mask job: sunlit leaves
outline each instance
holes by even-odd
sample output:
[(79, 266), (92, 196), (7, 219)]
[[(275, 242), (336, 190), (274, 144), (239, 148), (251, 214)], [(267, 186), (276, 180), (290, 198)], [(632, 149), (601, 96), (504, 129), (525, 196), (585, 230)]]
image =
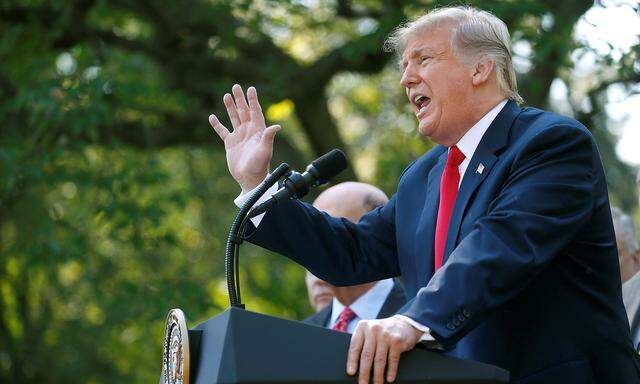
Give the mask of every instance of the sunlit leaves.
[[(99, 0), (82, 15), (82, 2), (12, 1), (3, 11), (18, 3), (25, 11), (0, 20), (0, 322), (0, 381), (27, 382), (157, 382), (164, 317), (170, 308), (184, 308), (191, 325), (218, 313), (228, 305), (223, 269), (224, 244), (239, 188), (227, 173), (225, 157), (205, 120), (210, 112), (224, 115), (219, 98), (235, 83), (258, 86), (267, 119), (283, 125), (277, 154), (278, 161), (316, 157), (308, 138), (331, 136), (343, 140), (360, 177), (393, 194), (399, 173), (433, 144), (419, 135), (394, 64), (379, 72), (385, 58), (370, 66), (370, 56), (379, 53), (383, 32), (370, 38), (381, 27), (388, 29), (443, 2), (426, 0), (403, 6), (376, 0), (338, 2), (331, 0), (211, 0), (187, 2), (131, 2)], [(535, 71), (548, 63), (549, 82), (568, 73), (572, 56), (558, 52), (574, 52), (573, 61), (608, 65), (607, 70), (594, 74), (594, 80), (632, 78), (638, 73), (638, 45), (616, 57), (594, 57), (586, 46), (578, 50), (571, 35), (572, 25), (560, 16), (579, 17), (573, 2), (505, 1), (471, 1), (505, 19), (513, 34), (522, 90), (546, 101), (545, 85)], [(309, 314), (301, 268), (284, 258), (244, 244), (241, 259), (243, 295), (249, 309), (297, 320)], [(372, 75), (344, 71), (339, 62), (313, 68), (313, 64), (330, 52)], [(609, 179), (621, 183), (630, 178), (613, 164), (607, 171)], [(600, 146), (604, 158), (616, 159), (611, 145)], [(330, 113), (314, 115), (327, 100)], [(340, 134), (324, 129), (335, 120)], [(631, 197), (631, 191), (617, 187), (614, 193)], [(565, 81), (575, 95), (582, 89)], [(600, 144), (610, 142), (610, 137), (598, 136)], [(320, 123), (312, 130), (309, 120)]]

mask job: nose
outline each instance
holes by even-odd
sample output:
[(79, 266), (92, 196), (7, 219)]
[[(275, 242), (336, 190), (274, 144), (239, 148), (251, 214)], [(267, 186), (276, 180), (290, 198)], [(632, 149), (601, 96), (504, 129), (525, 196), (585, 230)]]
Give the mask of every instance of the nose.
[(400, 83), (403, 87), (408, 88), (410, 88), (418, 83), (418, 77), (413, 65), (410, 62), (404, 70), (403, 73)]

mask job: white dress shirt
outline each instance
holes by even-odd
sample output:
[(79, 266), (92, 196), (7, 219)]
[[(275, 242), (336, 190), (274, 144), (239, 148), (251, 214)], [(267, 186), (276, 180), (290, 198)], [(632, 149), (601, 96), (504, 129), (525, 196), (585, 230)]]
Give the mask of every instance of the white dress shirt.
[[(460, 175), (459, 187), (461, 184), (468, 166), (479, 144), (490, 125), (507, 103), (506, 99), (499, 103), (480, 119), (475, 125), (470, 128), (456, 144), (456, 145), (465, 156), (464, 161), (460, 164), (458, 168)], [(431, 336), (429, 328), (403, 315), (394, 315), (396, 317), (408, 322), (414, 327), (424, 333), (420, 340), (423, 341), (434, 341), (435, 339)], [(271, 195), (277, 191), (277, 185), (274, 185), (257, 201), (256, 205), (267, 200)], [(241, 193), (233, 202), (239, 207), (246, 201), (253, 191), (245, 194)], [(256, 227), (260, 224), (264, 214), (262, 214), (250, 219)], [(335, 312), (335, 309), (332, 313), (332, 317)], [(340, 310), (336, 316), (342, 311)]]
[[(374, 286), (348, 306), (357, 315), (350, 322), (347, 327), (347, 332), (352, 334), (360, 320), (369, 320), (376, 319), (383, 305), (393, 288), (394, 284), (393, 279), (386, 279), (377, 282)], [(343, 304), (334, 297), (332, 302), (331, 315), (325, 327), (331, 330), (345, 307)]]

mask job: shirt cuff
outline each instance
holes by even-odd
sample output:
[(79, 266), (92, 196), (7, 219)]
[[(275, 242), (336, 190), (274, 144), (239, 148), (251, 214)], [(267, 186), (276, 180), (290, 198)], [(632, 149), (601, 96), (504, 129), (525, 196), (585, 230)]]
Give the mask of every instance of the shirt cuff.
[(422, 336), (420, 337), (419, 342), (423, 343), (425, 347), (432, 349), (442, 350), (444, 349), (440, 343), (432, 336), (430, 328), (421, 324), (406, 316), (398, 314), (392, 316), (406, 322), (412, 326), (420, 331), (424, 332)]
[[(234, 203), (238, 208), (242, 207), (252, 194), (258, 189), (261, 184), (259, 184), (256, 188), (246, 193), (241, 191), (240, 195), (234, 199)], [(277, 192), (278, 188), (278, 184), (276, 183), (269, 188), (255, 203), (252, 208), (264, 202), (270, 198), (273, 194)], [(263, 213), (250, 219), (256, 228), (257, 228), (265, 214)]]
[(397, 314), (393, 316), (408, 323), (413, 327), (417, 329), (418, 330), (423, 332), (423, 334), (419, 340), (420, 341), (435, 341), (435, 339), (431, 334), (430, 328), (421, 324), (406, 316)]

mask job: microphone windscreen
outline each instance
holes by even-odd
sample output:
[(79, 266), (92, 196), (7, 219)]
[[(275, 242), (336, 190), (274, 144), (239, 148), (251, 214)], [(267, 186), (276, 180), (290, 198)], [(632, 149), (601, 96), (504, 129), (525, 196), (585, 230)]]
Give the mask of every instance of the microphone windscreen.
[(347, 167), (347, 158), (343, 151), (338, 149), (334, 149), (315, 160), (310, 164), (317, 170), (318, 175), (317, 185), (323, 184), (330, 180)]

